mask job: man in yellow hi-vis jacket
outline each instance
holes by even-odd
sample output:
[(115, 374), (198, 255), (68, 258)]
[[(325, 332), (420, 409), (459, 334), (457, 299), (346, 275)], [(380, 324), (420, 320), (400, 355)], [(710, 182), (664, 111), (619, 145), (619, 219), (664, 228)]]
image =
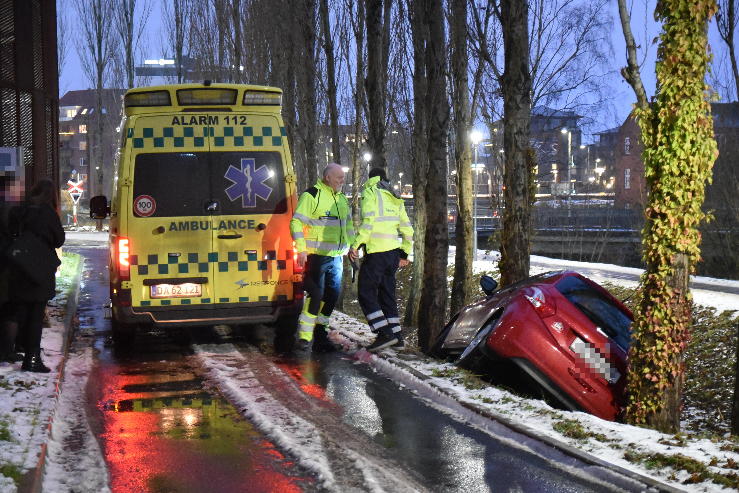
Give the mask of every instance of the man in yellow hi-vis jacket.
[(409, 262), (408, 257), (412, 247), (413, 230), (407, 215), (402, 198), (393, 191), (383, 168), (373, 168), (363, 189), (361, 199), (362, 224), (349, 252), (350, 259), (356, 260), (359, 248), (365, 244), (366, 254), (359, 273), (358, 296), (360, 306), (373, 332), (377, 333), (376, 340), (366, 348), (372, 353), (391, 346), (397, 349), (403, 349), (404, 345), (400, 324), (396, 298), (396, 281), (395, 276), (398, 268), (406, 266)]
[(343, 270), (343, 257), (347, 252), (355, 236), (348, 199), (340, 190), (344, 182), (345, 174), (340, 165), (331, 162), (324, 170), (322, 178), (312, 187), (303, 192), (299, 198), (296, 210), (290, 223), (290, 228), (296, 249), (298, 266), (304, 268), (304, 286), (308, 296), (299, 319), (298, 335), (300, 350), (307, 350), (314, 338), (313, 351), (324, 352), (335, 350), (327, 336), (327, 330), (329, 319), (340, 293)]

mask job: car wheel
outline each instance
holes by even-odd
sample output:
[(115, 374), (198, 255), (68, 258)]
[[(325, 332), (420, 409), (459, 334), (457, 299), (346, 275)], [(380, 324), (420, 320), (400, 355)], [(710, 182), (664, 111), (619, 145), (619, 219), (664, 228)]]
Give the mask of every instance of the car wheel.
[(299, 313), (291, 315), (283, 316), (277, 319), (274, 324), (274, 330), (275, 334), (274, 341), (274, 347), (276, 352), (281, 353), (286, 353), (293, 350), (295, 343), (295, 336), (297, 332)]

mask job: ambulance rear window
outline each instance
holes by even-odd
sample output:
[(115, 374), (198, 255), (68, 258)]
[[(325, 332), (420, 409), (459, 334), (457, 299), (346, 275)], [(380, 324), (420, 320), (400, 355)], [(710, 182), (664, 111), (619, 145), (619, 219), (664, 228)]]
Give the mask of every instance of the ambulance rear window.
[[(287, 207), (282, 160), (279, 152), (250, 151), (244, 152), (160, 153), (140, 154), (136, 157), (133, 188), (133, 215), (140, 217), (171, 217), (217, 215), (242, 215), (286, 213)], [(216, 203), (216, 210), (209, 212), (206, 207)]]

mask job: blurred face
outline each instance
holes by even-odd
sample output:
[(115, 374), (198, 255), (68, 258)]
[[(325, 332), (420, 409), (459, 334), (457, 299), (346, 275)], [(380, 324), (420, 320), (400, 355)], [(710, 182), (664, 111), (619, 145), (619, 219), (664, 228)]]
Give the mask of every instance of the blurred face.
[(12, 204), (17, 204), (22, 202), (23, 200), (25, 186), (23, 176), (9, 176), (7, 177), (2, 177), (5, 179), (0, 180), (1, 185), (0, 196), (0, 201)]
[(323, 179), (324, 182), (336, 192), (338, 192), (342, 187), (344, 183), (345, 177), (345, 172), (338, 166), (330, 168)]

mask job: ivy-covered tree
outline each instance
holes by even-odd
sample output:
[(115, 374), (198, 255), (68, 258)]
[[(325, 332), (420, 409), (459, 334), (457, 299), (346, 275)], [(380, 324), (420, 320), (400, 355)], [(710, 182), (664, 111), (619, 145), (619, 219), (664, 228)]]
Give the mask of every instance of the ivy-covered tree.
[(706, 184), (710, 179), (717, 151), (705, 77), (710, 56), (707, 51), (707, 24), (716, 9), (716, 0), (662, 0), (656, 5), (655, 18), (662, 23), (656, 66), (657, 84), (656, 95), (651, 104), (646, 98), (636, 62), (636, 46), (631, 35), (629, 16), (624, 0), (619, 0), (619, 8), (627, 45), (628, 65), (622, 73), (634, 89), (638, 100), (634, 113), (640, 126), (648, 196), (642, 240), (646, 269), (641, 280), (641, 295), (635, 317), (627, 380), (627, 421), (632, 424), (645, 425), (670, 433), (679, 431), (679, 415), (684, 376), (683, 353), (689, 340), (691, 296), (688, 287), (689, 275), (700, 258), (700, 233), (697, 226), (707, 218), (701, 209)]

